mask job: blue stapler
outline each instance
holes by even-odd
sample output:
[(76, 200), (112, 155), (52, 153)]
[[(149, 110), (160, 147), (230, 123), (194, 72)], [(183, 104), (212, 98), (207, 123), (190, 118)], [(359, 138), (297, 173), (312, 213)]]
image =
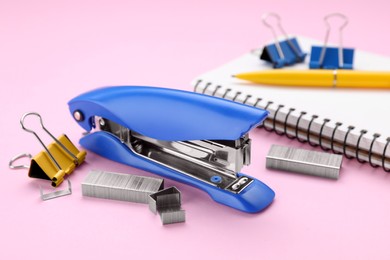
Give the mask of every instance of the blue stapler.
[(117, 86), (97, 89), (80, 95), (69, 102), (70, 112), (79, 125), (89, 132), (80, 140), (80, 144), (87, 149), (112, 160), (155, 173), (163, 177), (169, 178), (195, 187), (205, 191), (217, 202), (245, 212), (259, 212), (268, 206), (273, 200), (275, 194), (268, 186), (256, 179), (239, 172), (242, 167), (250, 163), (250, 140), (247, 132), (259, 124), (269, 115), (267, 111), (223, 99), (185, 91), (154, 87), (134, 86)]

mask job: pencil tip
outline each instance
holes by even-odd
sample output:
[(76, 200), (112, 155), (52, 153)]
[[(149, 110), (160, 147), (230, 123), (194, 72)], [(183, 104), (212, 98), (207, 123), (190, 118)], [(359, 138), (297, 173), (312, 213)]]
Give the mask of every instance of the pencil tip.
[(231, 75), (232, 77), (236, 77), (236, 75)]

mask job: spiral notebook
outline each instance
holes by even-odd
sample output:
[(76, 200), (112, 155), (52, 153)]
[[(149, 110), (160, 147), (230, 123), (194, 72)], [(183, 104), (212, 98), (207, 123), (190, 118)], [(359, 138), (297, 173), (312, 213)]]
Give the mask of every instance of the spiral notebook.
[[(390, 113), (390, 89), (385, 90), (353, 89), (286, 87), (259, 85), (246, 82), (233, 78), (232, 75), (243, 72), (268, 69), (272, 69), (272, 66), (259, 59), (259, 55), (252, 51), (200, 76), (193, 80), (194, 91), (236, 101), (268, 110), (270, 114), (262, 126), (266, 130), (314, 146), (319, 146), (323, 149), (343, 154), (348, 158), (354, 158), (363, 163), (367, 162), (374, 167), (381, 167), (385, 170), (390, 171), (390, 124), (388, 120)], [(390, 71), (390, 58), (359, 50), (355, 50), (354, 65), (355, 70), (369, 70)], [(303, 51), (309, 53), (304, 62), (287, 68), (290, 69), (308, 69), (308, 63), (310, 59), (310, 50), (312, 45), (322, 45), (319, 41), (298, 36), (298, 41)]]

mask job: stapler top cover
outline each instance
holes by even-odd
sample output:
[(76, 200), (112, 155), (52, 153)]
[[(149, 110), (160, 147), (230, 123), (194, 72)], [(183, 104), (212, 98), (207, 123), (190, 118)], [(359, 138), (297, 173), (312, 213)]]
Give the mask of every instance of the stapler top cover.
[(73, 116), (75, 111), (81, 111), (85, 120), (77, 122), (86, 130), (90, 131), (93, 126), (93, 116), (99, 116), (109, 118), (117, 123), (146, 136), (161, 140), (173, 141), (190, 140), (234, 140), (239, 138), (262, 122), (268, 115), (267, 111), (244, 105), (239, 105), (235, 102), (191, 92), (162, 88), (137, 86), (125, 87), (114, 87), (102, 88), (80, 95), (69, 102), (70, 110)]

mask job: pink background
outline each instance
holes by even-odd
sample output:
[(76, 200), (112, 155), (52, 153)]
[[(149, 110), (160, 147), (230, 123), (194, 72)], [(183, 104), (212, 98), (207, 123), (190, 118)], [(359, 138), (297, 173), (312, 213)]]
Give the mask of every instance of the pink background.
[(276, 199), (268, 209), (259, 214), (245, 214), (215, 203), (204, 192), (166, 179), (166, 186), (176, 185), (181, 191), (187, 216), (187, 223), (163, 226), (158, 217), (149, 212), (147, 205), (82, 197), (80, 184), (91, 168), (153, 176), (148, 173), (109, 161), (91, 153), (87, 156), (87, 162), (72, 175), (73, 195), (45, 202), (40, 200), (38, 185), (50, 190), (47, 182), (28, 178), (26, 170), (13, 171), (7, 168), (10, 157), (22, 152), (38, 153), (42, 148), (32, 135), (20, 130), (19, 119), (24, 112), (35, 111), (41, 113), (47, 128), (56, 135), (66, 133), (76, 144), (83, 131), (68, 114), (67, 101), (81, 93), (101, 86), (116, 85), (149, 85), (191, 90), (190, 81), (198, 75), (262, 44), (272, 38), (270, 31), (261, 24), (260, 17), (265, 12), (274, 11), (281, 15), (285, 30), (289, 33), (320, 39), (324, 37), (323, 15), (337, 11), (346, 14), (351, 21), (344, 33), (345, 45), (390, 56), (390, 39), (387, 28), (390, 23), (389, 4), (387, 0), (355, 1), (249, 1), (176, 1), (1, 1), (0, 6), (0, 83), (2, 114), (0, 171), (0, 259), (120, 259), (160, 258), (169, 259), (389, 259), (388, 239), (390, 232), (390, 176), (386, 172), (345, 159), (340, 179), (336, 181), (265, 170), (265, 156), (271, 144), (300, 146), (297, 142), (260, 130), (253, 130), (252, 164), (242, 171), (262, 180), (276, 191)]

